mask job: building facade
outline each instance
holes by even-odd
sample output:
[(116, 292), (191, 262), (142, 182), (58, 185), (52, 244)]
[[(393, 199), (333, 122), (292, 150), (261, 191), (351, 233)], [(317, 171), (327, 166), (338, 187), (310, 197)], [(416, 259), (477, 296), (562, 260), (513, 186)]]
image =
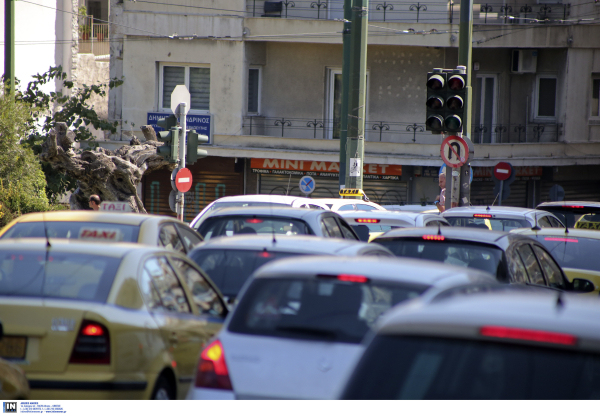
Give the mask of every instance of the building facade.
[[(188, 124), (211, 135), (210, 161), (200, 160), (199, 171), (216, 176), (227, 169), (241, 174), (242, 184), (224, 192), (219, 179), (203, 187), (205, 204), (223, 195), (238, 193), (297, 193), (301, 174), (315, 175), (318, 196), (336, 195), (339, 154), (339, 118), (341, 102), (342, 30), (343, 0), (289, 1), (222, 0), (141, 2), (110, 0), (110, 63), (111, 77), (125, 77), (125, 84), (109, 94), (109, 118), (141, 125), (154, 123), (157, 118), (171, 114), (170, 95), (176, 84), (186, 84), (192, 96)], [(474, 5), (472, 96), (473, 127), (470, 134), (475, 146), (472, 204), (485, 204), (494, 202), (491, 168), (500, 161), (508, 161), (516, 168), (517, 176), (505, 205), (532, 206), (550, 199), (550, 188), (558, 184), (565, 189), (565, 199), (599, 199), (600, 185), (600, 3), (588, 0), (577, 0), (570, 3), (516, 1)], [(426, 73), (435, 68), (457, 67), (460, 4), (450, 0), (421, 3), (401, 0), (369, 3), (367, 105), (365, 156), (365, 190), (371, 199), (387, 205), (432, 202), (439, 191), (437, 183), (442, 136), (425, 132)], [(111, 139), (124, 139), (122, 130)], [(152, 189), (144, 185), (145, 198)]]

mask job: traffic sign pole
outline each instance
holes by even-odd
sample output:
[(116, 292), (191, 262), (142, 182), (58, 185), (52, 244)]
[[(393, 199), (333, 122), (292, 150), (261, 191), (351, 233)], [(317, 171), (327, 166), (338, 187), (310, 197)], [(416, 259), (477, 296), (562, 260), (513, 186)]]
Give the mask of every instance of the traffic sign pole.
[[(185, 156), (186, 152), (186, 130), (187, 125), (186, 120), (187, 110), (187, 103), (182, 101), (179, 105), (179, 113), (181, 129), (179, 148), (179, 168), (181, 169), (185, 168), (186, 164)], [(178, 190), (178, 195), (179, 203), (178, 201), (177, 215), (179, 220), (184, 221), (184, 193)]]

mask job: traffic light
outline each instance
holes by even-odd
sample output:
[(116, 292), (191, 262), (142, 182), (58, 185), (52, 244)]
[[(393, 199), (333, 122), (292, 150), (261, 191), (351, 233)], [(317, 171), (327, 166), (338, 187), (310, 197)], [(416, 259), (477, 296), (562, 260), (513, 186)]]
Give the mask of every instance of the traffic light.
[(177, 162), (179, 158), (179, 127), (177, 127), (177, 121), (176, 116), (172, 115), (158, 121), (157, 125), (165, 130), (157, 133), (157, 137), (159, 141), (165, 142), (165, 144), (159, 147), (157, 153), (170, 162), (173, 163)]
[(190, 165), (195, 163), (199, 158), (203, 158), (208, 156), (207, 150), (198, 149), (198, 145), (205, 144), (209, 142), (209, 137), (205, 135), (200, 135), (194, 130), (187, 130), (186, 155), (186, 164)]
[(442, 71), (442, 69), (434, 69), (434, 71), (427, 74), (427, 99), (426, 104), (427, 108), (426, 123), (426, 130), (436, 133), (440, 133), (444, 131), (445, 110), (447, 85), (447, 74)]
[(463, 132), (463, 127), (464, 114), (466, 107), (466, 97), (465, 97), (467, 81), (466, 74), (456, 73), (449, 73), (447, 77), (447, 91), (446, 100), (445, 129), (449, 132)]

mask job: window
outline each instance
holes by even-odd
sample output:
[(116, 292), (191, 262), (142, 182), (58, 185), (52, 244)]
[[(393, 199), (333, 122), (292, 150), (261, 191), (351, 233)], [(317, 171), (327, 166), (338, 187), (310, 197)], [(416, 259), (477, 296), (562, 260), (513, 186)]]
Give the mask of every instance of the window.
[(510, 282), (513, 283), (518, 283), (525, 284), (529, 283), (527, 272), (523, 263), (516, 249), (512, 248), (507, 251), (508, 262)]
[(161, 71), (160, 104), (160, 108), (170, 110), (171, 104), (171, 95), (176, 86), (181, 84), (186, 85), (190, 93), (191, 101), (190, 111), (209, 111), (210, 95), (210, 67), (204, 67), (185, 66), (165, 65), (161, 65)]
[(203, 275), (196, 270), (191, 265), (180, 259), (172, 258), (172, 262), (180, 271), (183, 275), (186, 283), (192, 295), (192, 299), (201, 314), (220, 316), (224, 316), (224, 307), (217, 293), (206, 280)]
[(355, 240), (359, 240), (358, 239), (348, 224), (342, 219), (340, 219), (338, 223), (341, 229), (343, 235), (345, 239)]
[(248, 76), (248, 108), (247, 110), (248, 114), (260, 114), (260, 102), (261, 80), (261, 68), (250, 68)]
[(560, 268), (548, 253), (538, 246), (534, 246), (534, 249), (539, 261), (540, 262), (548, 280), (551, 287), (562, 289), (566, 288), (564, 281)]
[(187, 226), (181, 225), (177, 225), (178, 232), (185, 245), (185, 251), (189, 251), (197, 244), (203, 241), (200, 235), (196, 232), (192, 230)]
[(546, 285), (543, 275), (536, 258), (531, 248), (528, 244), (526, 244), (519, 247), (518, 251), (522, 259), (525, 266), (530, 279), (531, 283), (541, 285)]
[(538, 219), (538, 225), (543, 228), (547, 228), (552, 227), (548, 217), (542, 217)]
[(329, 236), (330, 237), (339, 238), (343, 238), (343, 236), (339, 227), (334, 217), (326, 217), (322, 219), (322, 221), (326, 229)]
[[(191, 313), (191, 311), (182, 287), (175, 273), (164, 257), (153, 257), (144, 263), (144, 271), (142, 279), (142, 286), (145, 279), (150, 279), (160, 298), (162, 309), (172, 312), (187, 313)], [(142, 288), (142, 292), (145, 294), (147, 303), (150, 307), (156, 309), (157, 305), (155, 295), (150, 287), (146, 286), (150, 289)]]
[(596, 79), (592, 79), (592, 90), (591, 111), (591, 116), (600, 116), (600, 75), (595, 75)]
[(537, 92), (536, 109), (535, 113), (537, 118), (544, 118), (548, 119), (556, 117), (556, 102), (557, 80), (556, 76), (548, 75), (538, 76), (537, 81)]
[(183, 245), (179, 237), (173, 224), (168, 224), (161, 227), (159, 234), (160, 244), (166, 248), (166, 249), (178, 251), (184, 254), (186, 253)]

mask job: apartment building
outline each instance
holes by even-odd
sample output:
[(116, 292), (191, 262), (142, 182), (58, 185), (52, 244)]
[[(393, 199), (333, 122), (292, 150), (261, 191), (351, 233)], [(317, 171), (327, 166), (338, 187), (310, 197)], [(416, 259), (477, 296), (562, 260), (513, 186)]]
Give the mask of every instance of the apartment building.
[[(209, 156), (191, 167), (195, 182), (187, 197), (187, 220), (218, 196), (248, 193), (299, 194), (298, 181), (303, 174), (314, 175), (317, 186), (314, 197), (336, 196), (338, 188), (342, 50), (343, 0), (292, 1), (230, 0), (160, 0), (146, 1), (110, 0), (110, 77), (125, 77), (125, 84), (109, 94), (109, 117), (138, 125), (151, 124), (171, 113), (170, 95), (176, 84), (186, 84), (192, 97), (187, 124), (210, 136)], [(473, 87), (473, 128), (470, 135), (475, 145), (471, 196), (473, 204), (493, 203), (492, 167), (500, 161), (508, 161), (516, 168), (517, 178), (504, 205), (531, 206), (550, 199), (550, 188), (560, 184), (567, 200), (598, 200), (600, 191), (600, 4), (593, 0), (577, 0), (570, 3), (515, 1), (474, 5), (473, 66), (469, 71)], [(417, 2), (399, 0), (369, 3), (367, 105), (364, 189), (372, 200), (385, 204), (432, 202), (438, 193), (437, 176), (441, 165), (440, 150), (442, 136), (425, 132), (425, 74), (433, 68), (454, 68), (457, 64), (460, 3), (452, 0)], [(168, 213), (169, 172), (157, 171), (144, 178), (143, 197), (149, 212)], [(121, 140), (122, 132), (111, 139)]]

